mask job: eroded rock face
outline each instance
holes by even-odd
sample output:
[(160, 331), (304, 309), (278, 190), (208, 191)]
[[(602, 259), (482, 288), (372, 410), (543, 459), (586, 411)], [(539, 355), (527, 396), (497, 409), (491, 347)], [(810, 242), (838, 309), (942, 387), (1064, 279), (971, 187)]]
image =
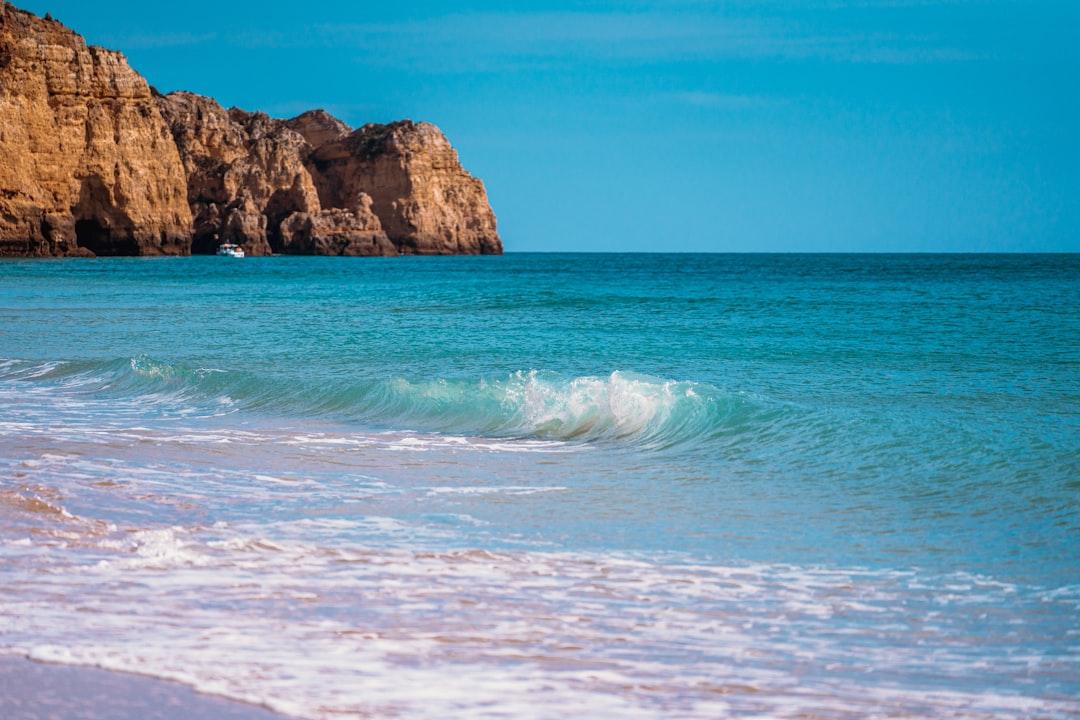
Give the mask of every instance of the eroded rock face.
[[(226, 111), (213, 100), (188, 93), (173, 93), (158, 98), (163, 116), (167, 117), (188, 174), (188, 194), (194, 219), (193, 253), (208, 253), (226, 239), (243, 246), (250, 256), (269, 253), (353, 255), (374, 254), (501, 254), (502, 246), (482, 182), (465, 172), (447, 138), (434, 125), (404, 121), (390, 125), (368, 125), (356, 131), (324, 111), (311, 111), (286, 121), (235, 109)], [(241, 233), (236, 219), (240, 208), (250, 221)], [(255, 229), (252, 213), (263, 215), (261, 237)], [(362, 206), (356, 202), (359, 197), (368, 198)]]
[(405, 120), (387, 125), (368, 124), (346, 136), (330, 140), (317, 147), (311, 157), (310, 168), (323, 205), (335, 207), (362, 191), (372, 197), (374, 210), (388, 236), (402, 254), (502, 254), (502, 245), (483, 183), (463, 169), (453, 148), (437, 126)]
[(349, 210), (338, 208), (323, 210), (317, 214), (302, 212), (293, 213), (281, 223), (280, 230), (284, 251), (289, 253), (345, 256), (398, 255), (399, 251), (382, 230), (380, 221), (371, 210), (372, 200), (365, 194), (361, 194), (353, 208)]
[(220, 240), (205, 246), (205, 251), (209, 252), (223, 242), (231, 243), (242, 246), (248, 255), (267, 255), (271, 253), (267, 237), (267, 217), (248, 193), (242, 193), (241, 197), (227, 206), (227, 212), (222, 223), (214, 225), (215, 235)]
[(284, 251), (279, 234), (280, 221), (296, 212), (319, 214), (321, 208), (316, 190), (304, 163), (311, 150), (303, 136), (280, 121), (261, 113), (248, 113), (235, 108), (227, 111), (212, 99), (185, 92), (175, 92), (157, 98), (162, 114), (167, 120), (187, 172), (187, 195), (194, 221), (193, 253), (211, 253), (226, 240), (242, 245), (248, 255), (264, 255)]
[(81, 37), (54, 21), (38, 18), (0, 0), (0, 255), (133, 255), (213, 253), (223, 241), (241, 245), (249, 256), (286, 253), (349, 255), (426, 254), (499, 254), (502, 246), (483, 184), (463, 169), (452, 146), (435, 125), (407, 121), (352, 129), (323, 110), (313, 110), (287, 121), (220, 105), (211, 99), (182, 91), (160, 96), (115, 52), (87, 46)]
[(313, 148), (319, 147), (329, 142), (339, 140), (352, 133), (352, 128), (342, 121), (334, 117), (322, 109), (308, 111), (286, 122), (286, 126), (302, 135)]
[(186, 176), (171, 135), (160, 114), (147, 82), (130, 68), (121, 53), (87, 46), (80, 36), (54, 21), (42, 19), (0, 2), (0, 255), (54, 256), (83, 254), (114, 255), (177, 255), (190, 253), (191, 219), (186, 197)]

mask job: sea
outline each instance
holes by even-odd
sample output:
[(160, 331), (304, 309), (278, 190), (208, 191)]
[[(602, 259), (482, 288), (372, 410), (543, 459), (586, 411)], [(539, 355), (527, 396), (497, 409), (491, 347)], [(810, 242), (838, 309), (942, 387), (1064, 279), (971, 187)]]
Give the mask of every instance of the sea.
[(1080, 700), (1080, 255), (510, 254), (499, 257), (318, 258), (121, 258), (0, 261), (0, 654), (148, 675), (306, 719), (823, 718), (1077, 718)]

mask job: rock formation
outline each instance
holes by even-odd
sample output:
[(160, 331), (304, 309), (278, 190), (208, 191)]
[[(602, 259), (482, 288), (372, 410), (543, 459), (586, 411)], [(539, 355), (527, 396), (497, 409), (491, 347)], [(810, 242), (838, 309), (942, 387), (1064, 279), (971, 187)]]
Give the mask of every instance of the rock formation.
[[(178, 91), (158, 98), (160, 109), (170, 126), (188, 174), (188, 196), (194, 221), (193, 253), (211, 252), (224, 240), (243, 245), (248, 255), (276, 253), (321, 254), (498, 254), (503, 250), (482, 182), (465, 172), (447, 138), (432, 124), (403, 121), (389, 125), (367, 125), (355, 131), (323, 110), (311, 111), (287, 121), (236, 109), (226, 111), (212, 99)], [(241, 212), (249, 221), (233, 230), (228, 220)], [(252, 213), (262, 216), (258, 231)], [(362, 207), (356, 199), (370, 198)]]
[(323, 205), (336, 207), (362, 191), (373, 198), (373, 209), (391, 240), (404, 254), (499, 254), (503, 249), (496, 230), (496, 220), (488, 202), (483, 183), (463, 169), (453, 147), (435, 125), (404, 120), (387, 125), (369, 124), (350, 134), (326, 140), (314, 150), (309, 167)]
[(145, 80), (130, 68), (121, 53), (87, 46), (81, 37), (56, 22), (39, 18), (0, 2), (0, 255), (50, 256), (80, 254), (119, 255), (187, 254), (190, 250), (191, 216), (186, 200), (186, 178), (176, 146)]
[(248, 255), (279, 253), (349, 255), (436, 254), (500, 254), (502, 246), (482, 182), (465, 172), (446, 137), (433, 125), (408, 121), (352, 129), (323, 110), (312, 110), (288, 121), (220, 106), (212, 99), (185, 92), (158, 94), (115, 52), (87, 46), (80, 36), (51, 20), (37, 18), (0, 0), (0, 255), (58, 255), (81, 254), (132, 255), (210, 253), (226, 240), (243, 246)]
[(265, 255), (283, 250), (278, 237), (278, 228), (283, 219), (296, 212), (319, 213), (321, 208), (316, 190), (303, 161), (312, 150), (303, 136), (263, 113), (249, 113), (236, 109), (226, 111), (212, 99), (184, 92), (177, 92), (157, 98), (160, 110), (168, 122), (187, 173), (187, 196), (194, 222), (193, 253), (212, 253), (221, 242), (228, 241), (242, 245), (248, 255)]
[(342, 139), (351, 133), (352, 129), (345, 123), (329, 114), (324, 110), (311, 110), (285, 122), (286, 126), (302, 135), (313, 148), (317, 148), (328, 142)]
[(284, 219), (280, 226), (280, 234), (283, 251), (287, 253), (348, 256), (361, 255), (398, 255), (399, 251), (382, 230), (378, 217), (371, 211), (372, 199), (362, 192), (353, 210), (334, 208), (317, 213), (297, 212)]

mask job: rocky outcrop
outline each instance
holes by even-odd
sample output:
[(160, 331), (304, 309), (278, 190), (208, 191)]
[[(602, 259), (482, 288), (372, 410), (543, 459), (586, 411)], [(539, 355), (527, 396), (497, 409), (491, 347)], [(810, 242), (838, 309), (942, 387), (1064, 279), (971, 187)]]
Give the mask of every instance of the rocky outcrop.
[(122, 54), (86, 45), (81, 37), (60, 24), (0, 3), (0, 255), (58, 256), (80, 254), (117, 255), (187, 254), (190, 250), (191, 218), (186, 199), (186, 176), (171, 135), (145, 80), (131, 69)]
[[(267, 237), (267, 218), (262, 209), (249, 194), (243, 193), (239, 199), (228, 204), (223, 222), (217, 222), (221, 217), (215, 206), (211, 221), (197, 229), (202, 231), (201, 238), (205, 241), (200, 244), (199, 251), (203, 253), (214, 252), (220, 243), (232, 243), (244, 248), (246, 254), (254, 256), (271, 254), (271, 250)], [(204, 242), (209, 238), (211, 242)]]
[(0, 0), (0, 255), (132, 255), (212, 253), (225, 241), (241, 245), (248, 256), (281, 253), (349, 255), (428, 254), (499, 254), (503, 249), (483, 184), (463, 169), (453, 148), (435, 125), (403, 121), (387, 125), (366, 125), (357, 130), (319, 109), (286, 121), (237, 109), (225, 110), (214, 100), (183, 91), (162, 95), (152, 90), (119, 53), (88, 46), (78, 35), (52, 20), (37, 18)]
[(323, 142), (312, 154), (310, 168), (323, 205), (335, 207), (361, 191), (371, 196), (374, 210), (388, 236), (403, 254), (502, 254), (502, 246), (483, 183), (463, 169), (454, 148), (435, 125), (404, 120), (387, 125), (369, 124), (348, 135)]
[(262, 113), (249, 113), (236, 109), (227, 111), (212, 99), (185, 92), (175, 92), (157, 98), (161, 112), (168, 122), (187, 173), (187, 195), (194, 223), (193, 253), (212, 253), (221, 242), (229, 241), (243, 246), (248, 255), (264, 255), (283, 251), (278, 232), (281, 220), (296, 212), (319, 214), (321, 208), (316, 190), (304, 162), (312, 149), (302, 135)]
[(468, 174), (459, 163), (456, 152), (435, 125), (403, 121), (389, 125), (367, 125), (355, 131), (323, 110), (310, 111), (290, 120), (275, 120), (264, 114), (224, 109), (211, 99), (178, 91), (158, 98), (160, 109), (170, 125), (188, 176), (188, 195), (194, 220), (193, 253), (211, 252), (225, 239), (243, 246), (248, 255), (275, 253), (351, 255), (422, 254), (500, 254), (502, 247), (482, 182)]
[(339, 140), (352, 133), (352, 129), (345, 123), (321, 109), (308, 111), (286, 122), (286, 126), (302, 135), (312, 148), (317, 148), (329, 142)]
[(399, 251), (382, 230), (380, 221), (371, 210), (372, 199), (362, 192), (353, 210), (335, 208), (324, 210), (317, 214), (302, 212), (293, 213), (281, 223), (280, 232), (283, 251), (287, 253), (348, 256), (371, 255), (398, 255)]

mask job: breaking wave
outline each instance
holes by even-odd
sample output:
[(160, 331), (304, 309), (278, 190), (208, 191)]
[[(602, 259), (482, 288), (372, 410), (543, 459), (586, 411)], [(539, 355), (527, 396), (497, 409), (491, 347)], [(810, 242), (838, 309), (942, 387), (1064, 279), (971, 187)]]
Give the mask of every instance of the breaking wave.
[(672, 380), (620, 371), (604, 376), (567, 377), (550, 371), (519, 371), (500, 378), (468, 379), (439, 378), (420, 380), (399, 377), (353, 381), (298, 380), (294, 377), (267, 377), (241, 370), (196, 368), (143, 356), (97, 363), (0, 361), (0, 382), (27, 381), (39, 388), (46, 385), (69, 398), (108, 401), (114, 411), (165, 416), (209, 416), (251, 411), (315, 420), (357, 422), (376, 427), (515, 438), (538, 438), (568, 441), (613, 441), (649, 447), (669, 447), (697, 440), (738, 434), (776, 419), (783, 409), (750, 394), (725, 392), (707, 384)]
[(371, 406), (380, 416), (434, 422), (432, 429), (498, 435), (525, 436), (564, 440), (618, 440), (659, 447), (666, 447), (719, 434), (738, 432), (764, 410), (760, 403), (741, 395), (723, 393), (711, 386), (689, 382), (678, 382), (618, 371), (609, 375), (568, 378), (552, 372), (516, 372), (503, 379), (474, 381), (435, 380), (417, 383), (398, 378), (376, 386), (370, 394)]

